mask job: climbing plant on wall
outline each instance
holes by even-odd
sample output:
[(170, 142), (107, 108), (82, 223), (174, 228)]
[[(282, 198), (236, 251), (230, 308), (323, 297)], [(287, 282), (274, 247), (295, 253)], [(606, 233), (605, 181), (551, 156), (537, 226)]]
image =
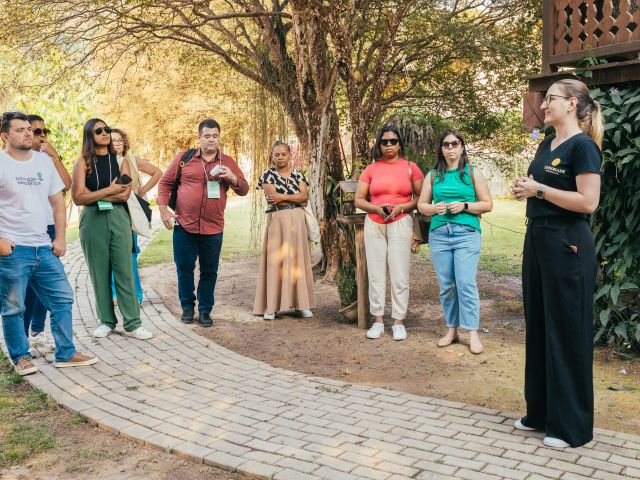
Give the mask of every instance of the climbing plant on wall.
[(603, 144), (603, 162), (601, 205), (591, 219), (600, 268), (596, 299), (595, 341), (626, 351), (640, 351), (640, 82), (608, 89), (602, 87), (590, 93), (601, 103), (605, 125), (605, 134)]

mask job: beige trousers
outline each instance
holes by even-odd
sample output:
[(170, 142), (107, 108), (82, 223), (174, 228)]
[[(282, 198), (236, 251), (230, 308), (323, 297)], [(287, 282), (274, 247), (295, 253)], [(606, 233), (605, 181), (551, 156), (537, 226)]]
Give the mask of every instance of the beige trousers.
[(385, 308), (387, 269), (390, 277), (391, 289), (392, 318), (396, 320), (404, 320), (408, 308), (409, 294), (409, 278), (411, 254), (411, 246), (413, 238), (413, 218), (410, 214), (391, 224), (379, 224), (366, 217), (364, 227), (369, 286), (370, 313), (374, 316), (383, 316)]

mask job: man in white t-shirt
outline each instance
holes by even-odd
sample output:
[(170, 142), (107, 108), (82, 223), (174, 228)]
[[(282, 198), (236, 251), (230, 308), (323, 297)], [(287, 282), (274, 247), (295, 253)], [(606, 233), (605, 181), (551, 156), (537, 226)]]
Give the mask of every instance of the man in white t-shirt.
[[(39, 299), (32, 288), (28, 286), (25, 301), (25, 305), (24, 322), (25, 332), (32, 345), (39, 345), (45, 347), (52, 347), (50, 338), (45, 331), (45, 322), (47, 314), (47, 310)], [(32, 128), (33, 135), (32, 150), (37, 152), (41, 152), (49, 156), (65, 187), (63, 191), (69, 191), (71, 184), (71, 178), (62, 161), (61, 157), (53, 146), (49, 141), (49, 135), (50, 131), (47, 127), (43, 118), (38, 115), (32, 114), (27, 116)], [(52, 242), (55, 237), (55, 228), (52, 209), (48, 207), (48, 221), (47, 232)]]
[[(60, 368), (69, 366), (90, 365), (97, 362), (97, 357), (77, 352), (73, 343), (72, 332), (72, 314), (73, 294), (59, 257), (66, 253), (65, 231), (66, 219), (64, 200), (62, 192), (64, 185), (48, 156), (31, 150), (33, 139), (32, 128), (25, 114), (18, 112), (8, 112), (3, 115), (0, 127), (0, 136), (7, 150), (0, 152), (0, 312), (7, 350), (18, 374), (23, 375), (34, 373), (39, 369), (33, 364), (23, 323), (25, 295), (29, 282), (45, 306), (51, 313), (51, 329), (55, 344), (55, 366)], [(48, 209), (49, 204), (53, 211), (55, 227), (55, 238), (52, 242), (47, 233)]]

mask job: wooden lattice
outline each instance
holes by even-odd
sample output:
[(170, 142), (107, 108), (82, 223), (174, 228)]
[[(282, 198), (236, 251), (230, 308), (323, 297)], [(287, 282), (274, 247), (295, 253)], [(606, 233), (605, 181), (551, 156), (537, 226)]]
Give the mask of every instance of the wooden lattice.
[(633, 41), (640, 41), (640, 8), (637, 0), (554, 0), (554, 38), (552, 54), (557, 55), (601, 48)]

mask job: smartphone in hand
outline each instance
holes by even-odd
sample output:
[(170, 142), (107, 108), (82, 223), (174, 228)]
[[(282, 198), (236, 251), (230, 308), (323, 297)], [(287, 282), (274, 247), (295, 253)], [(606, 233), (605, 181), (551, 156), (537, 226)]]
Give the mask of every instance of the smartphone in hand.
[(126, 174), (123, 174), (116, 180), (116, 184), (122, 184), (126, 185), (132, 182), (132, 180), (130, 176)]
[(385, 214), (388, 216), (390, 215), (392, 211), (389, 205), (384, 205), (382, 208)]

